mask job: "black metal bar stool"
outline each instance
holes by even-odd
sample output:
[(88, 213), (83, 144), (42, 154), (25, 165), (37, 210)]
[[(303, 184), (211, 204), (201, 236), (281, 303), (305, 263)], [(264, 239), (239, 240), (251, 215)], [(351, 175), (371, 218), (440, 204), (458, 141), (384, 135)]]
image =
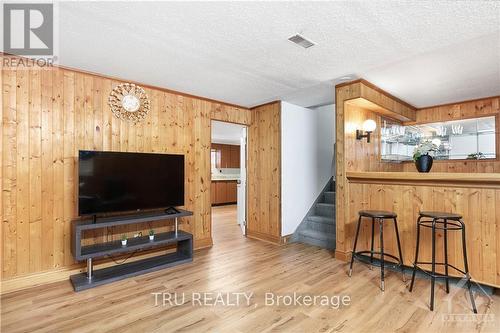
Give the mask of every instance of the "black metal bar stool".
[[(410, 293), (413, 289), (416, 271), (417, 269), (431, 277), (431, 289), (430, 310), (433, 311), (434, 307), (434, 298), (435, 278), (441, 278), (445, 279), (445, 283), (446, 293), (449, 293), (449, 281), (448, 268), (450, 267), (463, 274), (467, 280), (467, 284), (474, 313), (477, 313), (477, 311), (471, 288), (471, 278), (469, 274), (466, 247), (465, 226), (462, 220), (462, 216), (458, 214), (441, 212), (420, 212), (417, 222), (417, 232), (416, 249), (411, 282), (409, 289)], [(447, 235), (448, 231), (460, 231), (462, 236), (462, 241), (464, 266), (464, 270), (459, 269), (453, 265), (448, 263)], [(431, 262), (422, 262), (418, 261), (420, 241), (420, 227), (432, 228), (432, 258)], [(444, 250), (444, 263), (436, 263), (436, 234), (437, 230), (443, 230)], [(445, 274), (436, 273), (436, 265), (444, 266)], [(418, 266), (419, 265), (431, 264), (431, 273)]]
[[(401, 268), (403, 276), (403, 281), (405, 281), (403, 259), (397, 224), (397, 216), (394, 212), (370, 210), (364, 210), (359, 212), (359, 216), (354, 244), (349, 271), (349, 276), (352, 276), (352, 269), (355, 258), (360, 259), (361, 256), (365, 254), (370, 254), (370, 263), (373, 264), (373, 255), (380, 255), (381, 279), (381, 289), (383, 292), (385, 288), (384, 283), (384, 268), (385, 264), (384, 257), (389, 257), (394, 259), (398, 262), (398, 266)], [(384, 220), (393, 220), (396, 236), (399, 255), (399, 258), (393, 255), (384, 252), (383, 229)], [(372, 225), (371, 240), (371, 251), (360, 251), (356, 252), (357, 243), (361, 224), (363, 217), (371, 218)], [(380, 235), (380, 251), (374, 251), (374, 240), (375, 222), (379, 221)]]

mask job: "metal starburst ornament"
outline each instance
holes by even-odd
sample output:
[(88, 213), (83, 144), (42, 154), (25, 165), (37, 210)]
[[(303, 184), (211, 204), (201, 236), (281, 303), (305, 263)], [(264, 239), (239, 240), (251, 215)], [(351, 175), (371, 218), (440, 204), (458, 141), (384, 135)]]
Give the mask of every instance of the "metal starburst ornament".
[(108, 103), (114, 115), (118, 118), (136, 123), (142, 121), (147, 115), (150, 109), (150, 101), (144, 89), (132, 83), (124, 83), (115, 87), (111, 92), (108, 99)]

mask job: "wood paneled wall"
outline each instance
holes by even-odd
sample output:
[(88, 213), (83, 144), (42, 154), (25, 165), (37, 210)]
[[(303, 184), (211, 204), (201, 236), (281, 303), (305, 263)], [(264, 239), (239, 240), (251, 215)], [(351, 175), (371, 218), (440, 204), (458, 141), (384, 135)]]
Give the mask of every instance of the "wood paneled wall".
[(368, 144), (365, 139), (361, 141), (357, 140), (355, 131), (367, 117), (378, 122), (377, 127), (380, 128), (380, 115), (373, 110), (380, 112), (380, 108), (384, 108), (384, 115), (392, 114), (394, 118), (416, 119), (414, 108), (377, 88), (365, 80), (357, 80), (336, 86), (336, 147), (337, 151), (336, 158), (336, 256), (341, 259), (345, 259), (347, 254), (350, 250), (350, 240), (345, 244), (345, 230), (344, 225), (348, 219), (349, 206), (348, 201), (349, 196), (347, 183), (346, 172), (351, 171), (402, 171), (402, 165), (389, 164), (380, 162), (379, 150), (380, 142), (379, 131), (373, 133), (373, 141)]
[[(346, 102), (344, 107), (345, 113), (344, 117), (347, 127), (345, 134), (345, 148), (346, 154), (345, 159), (346, 167), (346, 171), (403, 171), (403, 165), (396, 163), (389, 163), (381, 161), (381, 139), (380, 130), (382, 117), (378, 114), (374, 112)], [(377, 129), (371, 135), (370, 143), (365, 139), (357, 140), (354, 124), (361, 124), (368, 119), (373, 119), (377, 124)]]
[[(500, 235), (498, 231), (500, 227), (500, 189), (483, 188), (479, 185), (475, 188), (450, 187), (446, 186), (377, 184), (349, 183), (350, 203), (348, 222), (346, 226), (347, 239), (353, 240), (358, 217), (358, 211), (365, 209), (377, 209), (394, 211), (398, 216), (398, 227), (402, 246), (405, 265), (411, 266), (414, 260), (416, 239), (416, 221), (420, 210), (435, 211), (458, 212), (463, 214), (466, 231), (466, 239), (469, 267), (473, 280), (479, 282), (498, 287), (500, 283)], [(460, 232), (449, 232), (448, 249), (450, 263), (459, 268), (463, 268), (461, 236)], [(431, 261), (431, 234), (429, 228), (423, 228), (421, 235), (419, 261)], [(384, 246), (388, 253), (398, 255), (393, 223), (389, 222), (384, 224)], [(357, 250), (370, 250), (371, 221), (365, 220), (362, 225)], [(438, 233), (436, 245), (437, 262), (443, 262), (443, 240), (442, 233)], [(378, 248), (378, 235), (376, 235), (375, 248)]]
[[(182, 228), (194, 234), (196, 247), (212, 245), (211, 235), (210, 168), (211, 119), (252, 125), (252, 112), (247, 109), (145, 86), (152, 107), (150, 113), (144, 121), (136, 125), (114, 118), (107, 104), (108, 96), (113, 87), (122, 82), (117, 80), (67, 69), (55, 68), (50, 70), (2, 70), (2, 133), (1, 137), (2, 207), (2, 280), (38, 273), (76, 267), (70, 251), (70, 223), (77, 215), (76, 180), (76, 164), (79, 149), (114, 151), (170, 153), (186, 154), (185, 208), (193, 211), (194, 215), (181, 221)], [(256, 125), (250, 127), (252, 133), (263, 137), (250, 142), (252, 157), (265, 164), (269, 173), (272, 164), (260, 154), (271, 158), (275, 149), (274, 132), (267, 132), (280, 123), (274, 111), (269, 109), (270, 117), (257, 110)], [(249, 198), (275, 197), (279, 182), (272, 178), (269, 187), (254, 184)], [(278, 207), (269, 207), (265, 214), (260, 202), (249, 211), (254, 213), (253, 225), (258, 224), (261, 218), (274, 219), (270, 211), (280, 212)], [(260, 230), (275, 233), (275, 226)], [(263, 174), (253, 171), (262, 178)]]
[(252, 125), (249, 132), (248, 167), (248, 194), (249, 192), (247, 219), (247, 235), (251, 237), (267, 240), (276, 243), (281, 243), (281, 119), (281, 102), (274, 102), (252, 109)]
[[(496, 116), (497, 125), (496, 140), (497, 160), (476, 160), (440, 161), (435, 161), (431, 172), (470, 172), (474, 173), (478, 172), (483, 173), (500, 172), (500, 96), (493, 97), (438, 106), (420, 109), (416, 113), (416, 122), (411, 122), (420, 124), (471, 118), (487, 116)], [(417, 172), (414, 164), (405, 162), (403, 170), (407, 172)]]

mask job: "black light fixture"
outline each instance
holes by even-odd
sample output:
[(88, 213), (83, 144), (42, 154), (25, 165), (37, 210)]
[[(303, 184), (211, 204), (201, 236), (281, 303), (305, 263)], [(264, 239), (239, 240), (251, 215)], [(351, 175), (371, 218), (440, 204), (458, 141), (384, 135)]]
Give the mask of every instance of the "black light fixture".
[(363, 138), (367, 138), (367, 143), (371, 143), (370, 142), (371, 133), (376, 129), (376, 123), (374, 120), (368, 119), (366, 120), (365, 120), (362, 126), (363, 130), (356, 129), (356, 139), (358, 140), (362, 140)]

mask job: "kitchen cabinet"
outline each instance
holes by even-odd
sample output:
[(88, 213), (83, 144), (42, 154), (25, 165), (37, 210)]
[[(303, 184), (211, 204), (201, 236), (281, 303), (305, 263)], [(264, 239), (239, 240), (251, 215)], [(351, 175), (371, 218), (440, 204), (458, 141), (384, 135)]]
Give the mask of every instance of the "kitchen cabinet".
[(233, 203), (237, 202), (237, 180), (226, 181), (211, 181), (211, 195), (212, 205), (216, 205)]
[(216, 202), (214, 203), (218, 204), (222, 204), (227, 202), (227, 182), (225, 181), (217, 181), (215, 182), (216, 194), (216, 199), (215, 197)]
[(230, 147), (230, 157), (229, 168), (240, 168), (240, 146), (232, 145)]
[(221, 145), (219, 144), (212, 144), (211, 148), (211, 152), (212, 164), (218, 169), (222, 168), (221, 164)]
[(226, 198), (227, 202), (233, 203), (237, 201), (237, 181), (228, 181), (226, 186)]
[(231, 146), (229, 145), (220, 145), (221, 147), (221, 168), (231, 168), (230, 159)]
[(211, 156), (216, 159), (213, 163), (217, 169), (225, 168), (240, 168), (240, 146), (238, 145), (216, 144), (212, 144), (211, 149)]
[(216, 182), (212, 181), (211, 184), (211, 201), (212, 205), (216, 203)]

